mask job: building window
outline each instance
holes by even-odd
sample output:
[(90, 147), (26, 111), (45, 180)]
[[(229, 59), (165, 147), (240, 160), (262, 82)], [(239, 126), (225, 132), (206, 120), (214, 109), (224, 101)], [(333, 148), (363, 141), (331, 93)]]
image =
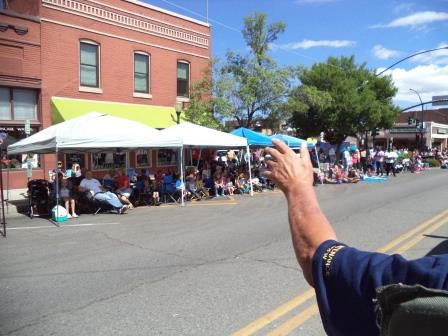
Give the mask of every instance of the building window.
[(177, 164), (177, 152), (173, 150), (169, 149), (159, 149), (157, 153), (157, 165), (158, 167), (169, 166), (176, 166)]
[(125, 168), (127, 161), (127, 156), (125, 152), (102, 152), (98, 153), (92, 154), (92, 165), (93, 170), (99, 170), (119, 168)]
[(99, 45), (92, 42), (87, 42), (83, 41), (85, 42), (80, 42), (80, 85), (83, 86), (95, 88), (100, 88), (99, 77)]
[(137, 150), (135, 154), (136, 154), (136, 167), (139, 168), (146, 167), (150, 167), (151, 165), (151, 150)]
[(149, 76), (150, 60), (149, 55), (141, 53), (134, 53), (134, 92), (139, 93), (144, 93), (149, 94), (150, 90), (149, 83)]
[(185, 62), (179, 61), (177, 63), (177, 96), (180, 97), (184, 97), (188, 98), (189, 96), (189, 77), (190, 67), (189, 63)]
[[(19, 169), (23, 169), (27, 168), (27, 159), (29, 159), (33, 168), (40, 168), (40, 156), (36, 154), (28, 154), (7, 155), (7, 146), (15, 143), (27, 137), (24, 126), (0, 126), (0, 138), (2, 139), (2, 143), (0, 146), (0, 163), (2, 166), (2, 168)], [(30, 132), (31, 136), (39, 131), (37, 127), (31, 127)]]
[(73, 169), (73, 165), (77, 164), (78, 165), (83, 169), (87, 167), (86, 164), (86, 156), (85, 154), (77, 153), (74, 153), (70, 154), (65, 154), (65, 168), (66, 170)]
[(0, 87), (0, 120), (16, 120), (20, 121), (29, 120), (37, 120), (37, 91), (29, 89), (10, 88), (6, 87)]

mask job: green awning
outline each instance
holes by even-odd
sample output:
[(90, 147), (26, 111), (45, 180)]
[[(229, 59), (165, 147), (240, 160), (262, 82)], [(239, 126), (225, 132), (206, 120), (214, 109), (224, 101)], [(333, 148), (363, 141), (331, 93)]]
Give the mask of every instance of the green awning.
[(89, 112), (99, 112), (108, 114), (114, 116), (140, 122), (154, 128), (162, 129), (176, 124), (177, 117), (174, 107), (122, 103), (66, 98), (52, 97), (51, 101), (52, 115), (52, 122), (55, 124), (83, 115)]

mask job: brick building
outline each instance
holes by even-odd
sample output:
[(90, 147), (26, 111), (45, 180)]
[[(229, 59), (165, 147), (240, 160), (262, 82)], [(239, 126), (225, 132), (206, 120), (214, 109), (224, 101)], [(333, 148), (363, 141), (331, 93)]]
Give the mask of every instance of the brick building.
[[(0, 129), (9, 135), (2, 146), (3, 156), (6, 145), (26, 136), (24, 124), (29, 119), (32, 133), (58, 122), (78, 116), (90, 111), (102, 112), (139, 121), (156, 128), (164, 128), (176, 123), (175, 103), (188, 104), (190, 85), (201, 78), (203, 70), (209, 66), (211, 54), (210, 45), (210, 26), (205, 23), (134, 0), (0, 0)], [(104, 170), (119, 166), (127, 166), (154, 170), (175, 164), (175, 155), (168, 150), (128, 153), (71, 154), (59, 157), (69, 169), (74, 162), (78, 162), (84, 167), (96, 170), (98, 175), (104, 174)], [(26, 155), (10, 158), (9, 188), (25, 187), (26, 182)], [(56, 159), (54, 155), (32, 156), (33, 178), (48, 178), (48, 171), (54, 168)]]

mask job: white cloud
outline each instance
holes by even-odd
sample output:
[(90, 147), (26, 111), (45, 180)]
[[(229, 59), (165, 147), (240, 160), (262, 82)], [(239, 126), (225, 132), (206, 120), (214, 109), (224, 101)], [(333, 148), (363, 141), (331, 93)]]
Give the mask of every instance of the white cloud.
[[(448, 88), (446, 84), (448, 81), (448, 65), (442, 66), (432, 64), (430, 65), (423, 65), (408, 69), (397, 68), (392, 70), (388, 70), (384, 75), (392, 75), (395, 86), (399, 89), (394, 101), (404, 107), (419, 103), (419, 99), (416, 94), (409, 90), (411, 88), (420, 93), (423, 101), (430, 101), (433, 95), (448, 95)], [(383, 69), (376, 69), (379, 72)]]
[(288, 50), (307, 49), (315, 47), (324, 47), (339, 48), (352, 46), (356, 44), (356, 41), (344, 40), (311, 40), (305, 39), (300, 42), (295, 42), (283, 44), (271, 44), (270, 47), (273, 50), (281, 49), (282, 50)]
[(317, 5), (321, 4), (330, 3), (338, 1), (339, 0), (296, 0), (295, 3), (299, 5)]
[(381, 45), (375, 45), (372, 49), (374, 56), (380, 59), (386, 60), (387, 59), (396, 57), (402, 54), (401, 53), (401, 52), (396, 50), (388, 49), (384, 47)]
[(425, 11), (423, 12), (419, 12), (409, 15), (401, 17), (390, 22), (386, 24), (376, 24), (370, 28), (385, 28), (408, 27), (420, 27), (433, 22), (442, 21), (448, 20), (448, 13), (446, 12)]
[[(448, 63), (448, 49), (442, 49), (444, 50), (439, 50), (415, 56), (410, 60), (413, 62), (426, 64), (447, 65)], [(448, 42), (441, 42), (435, 49), (437, 48), (448, 47)]]
[(393, 12), (396, 13), (403, 14), (403, 12), (410, 12), (414, 6), (414, 4), (412, 3), (399, 3), (401, 4), (397, 4), (393, 9)]

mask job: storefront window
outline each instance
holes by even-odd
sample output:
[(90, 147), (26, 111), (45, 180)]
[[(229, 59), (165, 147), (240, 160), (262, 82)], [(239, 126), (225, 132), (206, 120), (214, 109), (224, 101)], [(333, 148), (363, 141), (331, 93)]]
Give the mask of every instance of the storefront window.
[(151, 166), (151, 151), (149, 150), (137, 150), (136, 153), (136, 167), (147, 167)]
[[(25, 133), (25, 127), (20, 127), (13, 126), (9, 127), (0, 127), (0, 136), (1, 142), (0, 146), (1, 154), (1, 160), (2, 168), (19, 169), (27, 169), (27, 161), (28, 157), (31, 161), (32, 168), (40, 168), (40, 159), (39, 155), (35, 154), (31, 154), (29, 155), (25, 154), (11, 155), (7, 156), (7, 146), (15, 143), (27, 137)], [(38, 127), (31, 127), (31, 135), (38, 132)]]
[(4, 87), (0, 87), (0, 120), (18, 120), (22, 121), (27, 120), (37, 120), (37, 91), (29, 89), (24, 89)]
[(86, 168), (86, 159), (85, 154), (75, 153), (71, 154), (66, 154), (65, 157), (65, 168), (68, 169), (72, 169), (73, 164), (79, 164), (79, 165), (82, 169), (85, 168)]
[(92, 165), (94, 170), (110, 169), (117, 168), (125, 168), (127, 160), (127, 154), (124, 152), (101, 152), (92, 154)]
[(162, 150), (158, 150), (157, 157), (157, 166), (173, 166), (177, 165), (177, 151), (176, 151), (169, 149), (160, 149)]

